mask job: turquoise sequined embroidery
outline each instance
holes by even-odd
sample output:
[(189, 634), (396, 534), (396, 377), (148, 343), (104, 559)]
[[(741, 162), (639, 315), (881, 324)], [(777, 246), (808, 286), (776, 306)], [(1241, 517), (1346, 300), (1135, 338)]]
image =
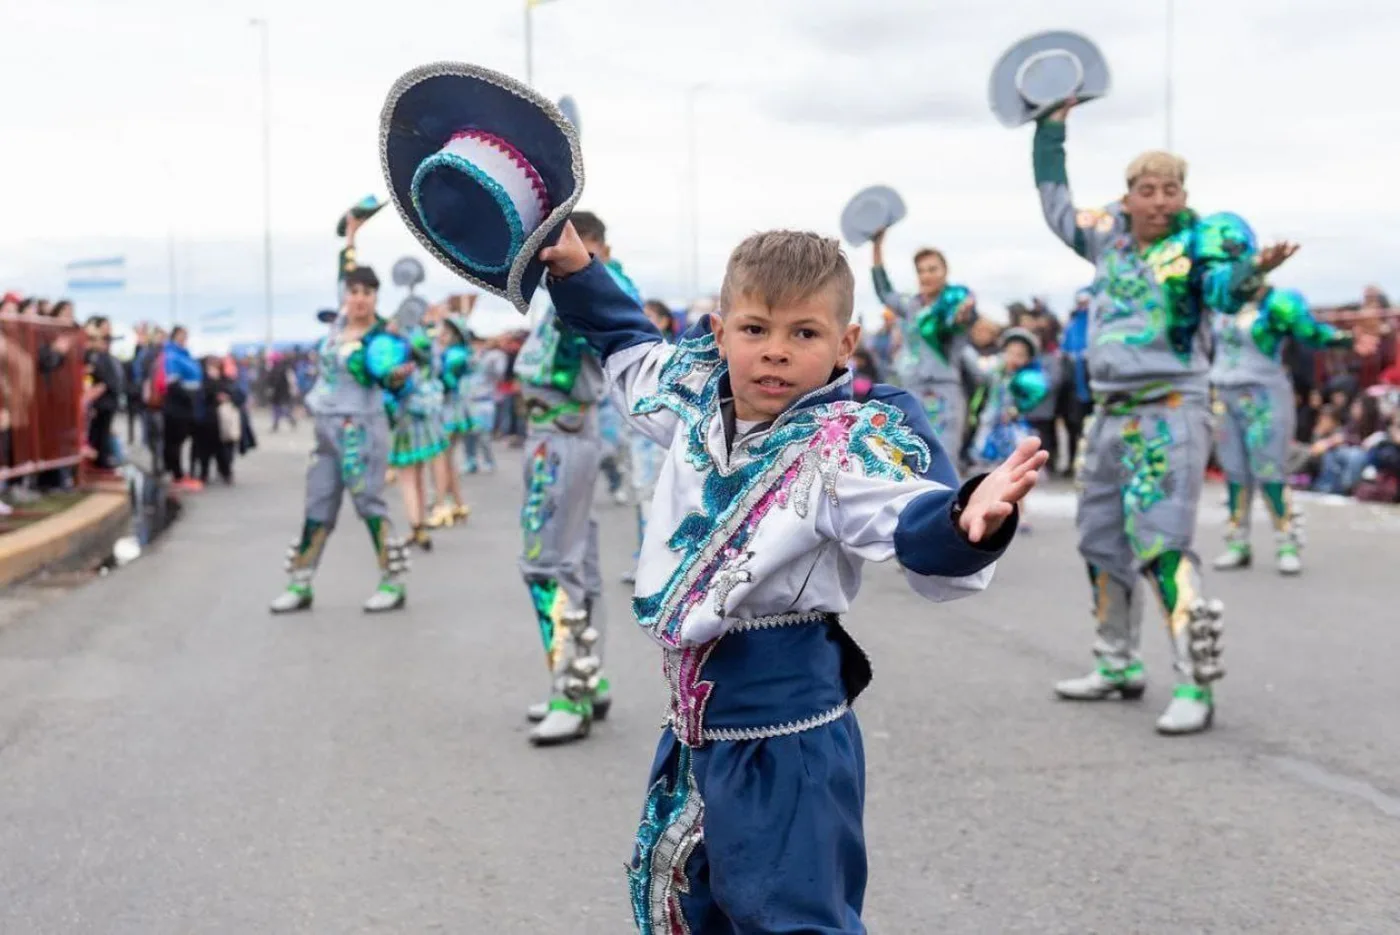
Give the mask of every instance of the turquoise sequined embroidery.
[(691, 935), (678, 898), (690, 890), (685, 871), (686, 862), (703, 839), (703, 804), (691, 772), (691, 750), (683, 745), (678, 750), (674, 784), (669, 787), (665, 778), (658, 779), (649, 791), (637, 833), (634, 858), (628, 869), (629, 892), (635, 921), (640, 935)]
[[(509, 195), (501, 184), (465, 158), (453, 153), (440, 152), (424, 160), (415, 172), (411, 182), (411, 199), (415, 210), (426, 231), (440, 248), (471, 270), (481, 275), (497, 275), (508, 272), (523, 247), (526, 235), (521, 219)], [(455, 244), (438, 234), (429, 224), (424, 215), (420, 199), (422, 181), (429, 172), (445, 167), (460, 172), (470, 177), (491, 195), (501, 212), (501, 216), (509, 231), (509, 242), (502, 262), (492, 264), (466, 255)]]
[(636, 403), (633, 410), (641, 414), (669, 407), (685, 425), (687, 460), (704, 474), (700, 509), (686, 515), (666, 542), (669, 549), (682, 555), (678, 565), (658, 592), (633, 598), (638, 623), (667, 645), (679, 645), (681, 624), (690, 610), (710, 596), (721, 615), (731, 590), (752, 580), (747, 565), (754, 555), (748, 548), (762, 520), (774, 506), (785, 507), (791, 502), (799, 516), (807, 516), (812, 485), (820, 478), (825, 494), (834, 498), (836, 474), (860, 469), (866, 476), (901, 479), (927, 471), (932, 457), (927, 445), (904, 421), (899, 409), (877, 401), (864, 404), (843, 401), (792, 410), (780, 417), (768, 433), (749, 445), (746, 461), (726, 474), (712, 466), (706, 445), (706, 428), (718, 412), (719, 383), (726, 372), (711, 334), (683, 341), (663, 368), (657, 393)]

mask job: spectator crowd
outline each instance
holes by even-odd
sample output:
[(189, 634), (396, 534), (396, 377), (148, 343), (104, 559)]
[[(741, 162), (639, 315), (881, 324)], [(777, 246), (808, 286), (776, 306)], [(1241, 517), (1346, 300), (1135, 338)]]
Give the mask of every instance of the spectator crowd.
[[(213, 355), (196, 358), (188, 349), (188, 330), (140, 322), (131, 331), (132, 346), (114, 354), (112, 322), (98, 315), (78, 324), (73, 304), (10, 293), (0, 298), (0, 473), (0, 514), (49, 490), (71, 488), (77, 481), (77, 463), (25, 472), (16, 459), (15, 433), (35, 432), (56, 450), (74, 450), (93, 471), (108, 471), (123, 465), (136, 445), (149, 451), (153, 471), (167, 475), (176, 487), (194, 492), (213, 480), (233, 484), (236, 459), (257, 445), (249, 414), (252, 406), (270, 409), (272, 431), (295, 425), (316, 375), (316, 355), (310, 345), (243, 356)], [(1316, 311), (1319, 316), (1362, 337), (1354, 351), (1312, 351), (1297, 345), (1286, 350), (1296, 392), (1297, 426), (1290, 466), (1295, 487), (1386, 502), (1400, 502), (1400, 321), (1380, 288), (1368, 287), (1358, 303)], [(1090, 295), (1080, 292), (1062, 317), (1041, 296), (1009, 305), (1006, 327), (984, 316), (973, 320), (963, 362), (968, 398), (974, 395), (979, 370), (991, 366), (1006, 328), (1024, 329), (1039, 339), (1038, 365), (1050, 390), (1024, 418), (1052, 455), (1052, 465), (1065, 476), (1072, 472), (1080, 431), (1092, 405), (1085, 369)], [(516, 448), (523, 443), (526, 423), (513, 365), (528, 332), (520, 329), (481, 341), (475, 352), (489, 357), (494, 411), (490, 436)], [(879, 326), (868, 330), (852, 362), (858, 396), (876, 382), (894, 382), (902, 336), (894, 313), (886, 309)], [(72, 398), (75, 423), (35, 403)], [(466, 470), (492, 466), (489, 448), (467, 452)], [(971, 419), (961, 454), (971, 461)], [(26, 325), (35, 325), (31, 341), (18, 339)], [(692, 315), (707, 310), (703, 301), (690, 310)], [(66, 382), (80, 383), (65, 397)]]

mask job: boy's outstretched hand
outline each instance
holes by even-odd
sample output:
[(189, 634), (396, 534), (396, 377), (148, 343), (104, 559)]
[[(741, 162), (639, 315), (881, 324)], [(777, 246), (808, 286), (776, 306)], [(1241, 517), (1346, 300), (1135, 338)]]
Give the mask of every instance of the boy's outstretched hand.
[(996, 533), (1006, 519), (1012, 515), (1015, 504), (1022, 500), (1037, 483), (1039, 469), (1045, 465), (1049, 456), (1047, 452), (1040, 450), (1040, 439), (1029, 438), (1020, 442), (1015, 450), (1005, 461), (986, 476), (973, 492), (959, 519), (960, 528), (971, 543), (975, 544)]
[(557, 243), (553, 246), (544, 248), (538, 258), (546, 265), (551, 276), (561, 279), (578, 272), (587, 267), (591, 261), (591, 257), (571, 222), (566, 222)]

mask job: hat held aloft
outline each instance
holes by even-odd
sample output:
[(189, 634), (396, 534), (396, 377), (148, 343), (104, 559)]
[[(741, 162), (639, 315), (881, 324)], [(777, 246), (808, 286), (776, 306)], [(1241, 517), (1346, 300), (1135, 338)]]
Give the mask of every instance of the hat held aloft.
[(1071, 99), (1082, 102), (1105, 96), (1110, 88), (1109, 70), (1101, 51), (1087, 38), (1074, 32), (1054, 31), (1032, 35), (1021, 40), (1001, 56), (994, 67), (989, 84), (989, 98), (992, 112), (1004, 126), (1015, 127), (1041, 119)]
[(545, 271), (538, 259), (539, 250), (554, 242), (583, 190), (583, 168), (576, 129), (555, 104), (513, 78), (469, 64), (441, 63), (414, 68), (394, 83), (381, 114), (381, 163), (394, 205), (416, 237), (434, 257), (470, 283), (508, 300), (523, 314)]

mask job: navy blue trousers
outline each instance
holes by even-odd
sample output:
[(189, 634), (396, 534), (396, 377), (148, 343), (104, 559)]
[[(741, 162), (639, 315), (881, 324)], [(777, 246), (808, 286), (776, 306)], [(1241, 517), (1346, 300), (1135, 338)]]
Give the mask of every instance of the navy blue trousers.
[[(658, 744), (629, 873), (631, 902), (640, 935), (865, 935), (860, 913), (865, 897), (865, 752), (855, 715), (848, 710), (827, 725), (763, 739), (711, 740), (687, 747), (669, 727)], [(805, 694), (807, 713), (844, 700), (840, 672), (843, 653), (836, 629), (820, 627), (789, 627), (723, 638), (704, 666), (704, 680), (714, 679), (707, 726), (724, 729), (743, 719), (751, 724), (782, 724), (762, 717), (736, 718), (764, 693), (771, 699), (758, 707), (775, 712)], [(767, 665), (755, 665), (761, 653)]]

